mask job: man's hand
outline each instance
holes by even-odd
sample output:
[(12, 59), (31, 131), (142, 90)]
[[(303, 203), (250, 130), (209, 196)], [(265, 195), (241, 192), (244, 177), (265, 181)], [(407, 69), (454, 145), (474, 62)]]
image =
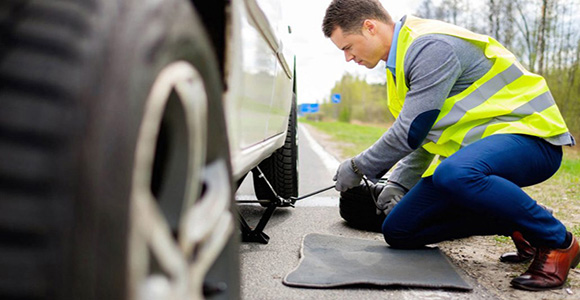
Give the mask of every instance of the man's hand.
[(406, 191), (403, 187), (398, 184), (392, 182), (388, 182), (383, 189), (379, 195), (377, 199), (377, 204), (376, 202), (377, 208), (376, 212), (379, 216), (382, 212), (387, 216), (398, 203), (406, 193)]
[(335, 188), (337, 191), (344, 192), (351, 188), (355, 187), (360, 185), (361, 180), (363, 176), (354, 163), (353, 159), (348, 159), (340, 164), (336, 173), (333, 180), (336, 181)]

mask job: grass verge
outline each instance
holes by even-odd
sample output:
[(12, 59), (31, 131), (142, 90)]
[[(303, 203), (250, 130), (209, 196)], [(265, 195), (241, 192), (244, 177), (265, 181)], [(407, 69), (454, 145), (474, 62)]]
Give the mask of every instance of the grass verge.
[(332, 137), (333, 140), (338, 142), (342, 145), (340, 149), (344, 157), (351, 157), (358, 154), (370, 146), (384, 134), (388, 130), (384, 127), (361, 125), (338, 122), (315, 122), (306, 120), (302, 118), (299, 121), (310, 125), (322, 132)]

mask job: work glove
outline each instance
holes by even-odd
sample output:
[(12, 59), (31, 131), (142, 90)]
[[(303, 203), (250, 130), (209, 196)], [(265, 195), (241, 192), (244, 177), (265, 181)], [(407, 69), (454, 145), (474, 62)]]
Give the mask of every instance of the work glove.
[(406, 193), (406, 189), (400, 185), (396, 183), (392, 182), (387, 182), (387, 183), (379, 195), (377, 199), (376, 207), (377, 206), (376, 214), (379, 215), (383, 213), (387, 216), (392, 210), (400, 201)]
[(333, 180), (336, 181), (335, 188), (337, 191), (344, 192), (354, 187), (359, 186), (363, 175), (358, 169), (354, 163), (353, 159), (348, 159), (340, 164), (335, 175), (334, 174)]

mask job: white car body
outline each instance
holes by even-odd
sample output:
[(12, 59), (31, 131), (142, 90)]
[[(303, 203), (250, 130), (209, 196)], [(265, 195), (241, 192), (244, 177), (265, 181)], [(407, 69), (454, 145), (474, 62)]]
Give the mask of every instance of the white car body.
[(227, 125), (234, 180), (238, 180), (277, 149), (284, 145), (293, 96), (294, 68), (294, 57), (286, 48), (289, 27), (284, 20), (281, 0), (231, 0), (230, 23), (227, 29), (227, 35), (225, 71), (227, 90), (224, 96)]

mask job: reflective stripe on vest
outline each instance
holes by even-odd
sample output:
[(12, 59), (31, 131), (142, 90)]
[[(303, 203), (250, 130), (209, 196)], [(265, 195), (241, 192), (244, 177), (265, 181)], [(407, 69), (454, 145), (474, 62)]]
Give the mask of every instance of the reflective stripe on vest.
[(544, 79), (540, 76), (529, 72), (518, 63), (514, 55), (491, 37), (477, 34), (456, 26), (439, 21), (419, 19), (408, 15), (401, 29), (397, 45), (396, 74), (392, 74), (387, 68), (388, 107), (395, 117), (400, 113), (408, 90), (404, 72), (404, 60), (407, 50), (415, 39), (426, 34), (446, 34), (461, 38), (483, 47), (486, 58), (495, 60), (492, 69), (461, 93), (446, 99), (439, 115), (428, 135), (423, 146), (428, 152), (439, 155), (440, 159), (436, 160), (422, 176), (431, 176), (442, 159), (451, 155), (463, 147), (492, 134), (514, 133), (545, 137), (555, 136), (567, 132), (568, 130)]

